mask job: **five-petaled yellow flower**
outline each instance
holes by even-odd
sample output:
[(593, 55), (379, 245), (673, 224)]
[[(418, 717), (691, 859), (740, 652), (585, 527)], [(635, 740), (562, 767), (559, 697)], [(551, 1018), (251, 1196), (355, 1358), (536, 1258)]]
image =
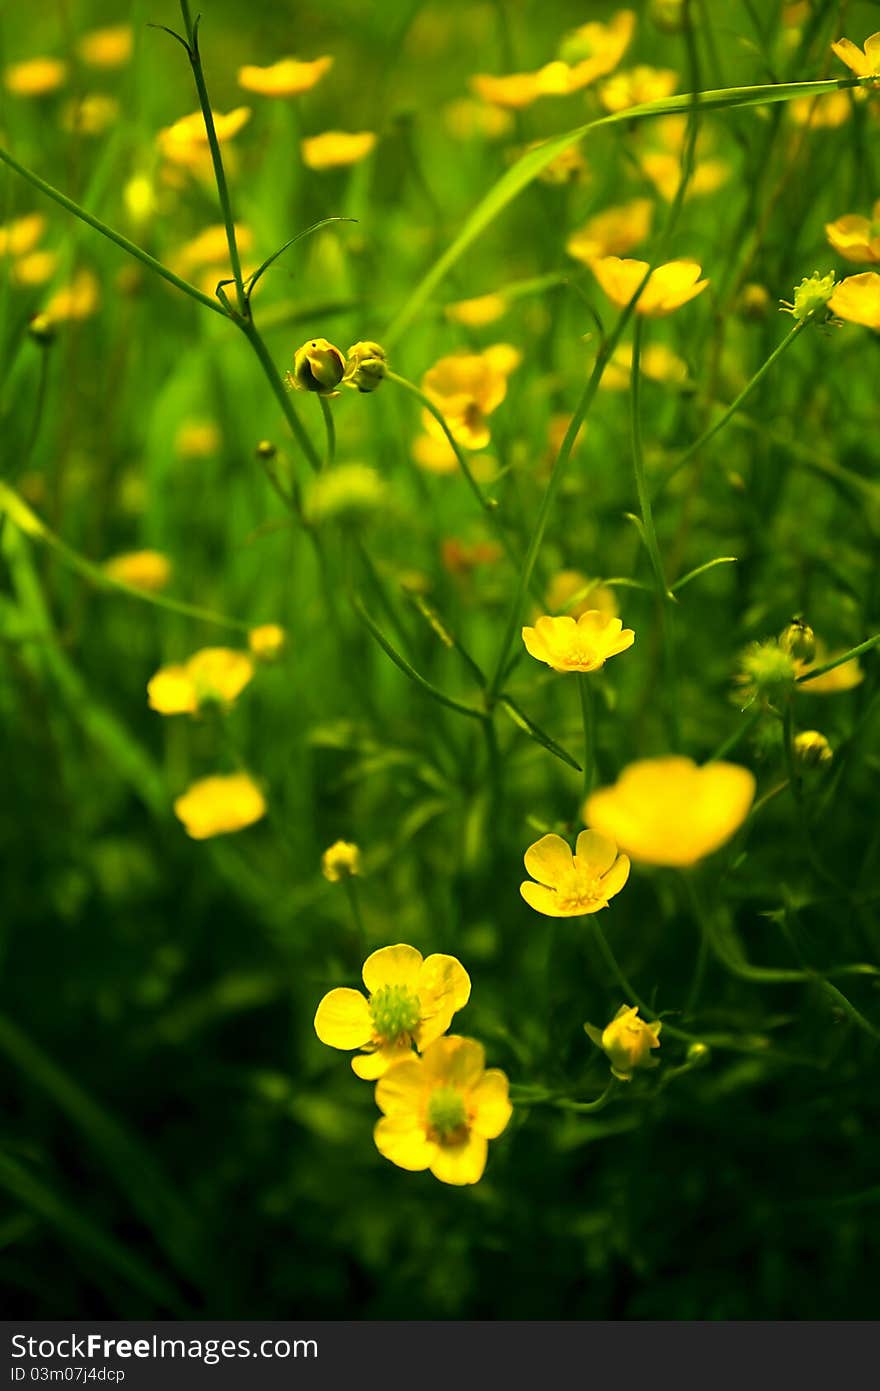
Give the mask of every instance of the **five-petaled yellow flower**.
[(630, 860), (625, 854), (619, 854), (615, 841), (591, 828), (579, 833), (574, 854), (566, 841), (558, 835), (548, 833), (527, 850), (524, 857), (526, 870), (536, 882), (524, 881), (520, 887), (521, 895), (534, 910), (551, 917), (568, 917), (592, 914), (608, 906), (609, 900), (623, 888), (629, 876)]
[(458, 1186), (476, 1183), (482, 1177), (487, 1160), (488, 1142), (502, 1134), (512, 1115), (507, 1076), (499, 1069), (485, 1069), (485, 1051), (478, 1041), (453, 1035), (437, 1039), (421, 1055), (395, 1065), (376, 1085), (376, 1102), (383, 1114), (373, 1132), (378, 1151), (397, 1166), (410, 1171), (429, 1170), (439, 1181)]
[(824, 226), (830, 244), (844, 259), (857, 264), (880, 264), (880, 199), (874, 205), (871, 218), (855, 214), (848, 214)]
[(839, 59), (859, 77), (880, 77), (880, 30), (867, 38), (862, 49), (846, 37), (831, 44), (832, 49)]
[(635, 638), (634, 630), (623, 628), (621, 619), (596, 609), (592, 609), (583, 613), (576, 619), (570, 615), (554, 616), (545, 615), (537, 619), (534, 627), (526, 626), (522, 628), (522, 636), (528, 653), (558, 672), (590, 672), (600, 669), (609, 658), (631, 648)]
[(654, 205), (650, 199), (638, 198), (625, 204), (613, 206), (595, 215), (582, 227), (570, 235), (566, 244), (568, 254), (587, 265), (609, 255), (618, 256), (627, 252), (645, 239), (650, 229)]
[[(642, 289), (635, 307), (637, 313), (650, 317), (663, 317), (673, 312), (700, 294), (708, 286), (708, 279), (700, 279), (701, 266), (692, 260), (676, 260), (659, 266), (652, 271)], [(610, 256), (592, 262), (591, 269), (611, 302), (622, 309), (629, 303), (649, 269), (648, 263)]]
[(288, 57), (268, 66), (244, 65), (238, 69), (238, 83), (244, 89), (267, 97), (282, 98), (295, 96), (310, 90), (317, 84), (333, 64), (333, 58), (326, 55), (311, 61), (303, 61)]
[(586, 801), (583, 820), (615, 841), (635, 861), (647, 864), (678, 867), (689, 867), (727, 842), (741, 826), (753, 801), (756, 781), (752, 773), (744, 767), (717, 760), (699, 768), (690, 758), (674, 755), (639, 760), (626, 767), (615, 785), (597, 790)]
[[(464, 447), (473, 450), (484, 449), (491, 439), (486, 419), (506, 398), (508, 378), (520, 361), (520, 353), (508, 344), (495, 344), (478, 353), (456, 353), (441, 358), (424, 375), (421, 385), (426, 396), (440, 409), (455, 440)], [(428, 435), (441, 438), (448, 448), (448, 442), (438, 423), (429, 412), (425, 411), (422, 418)]]
[(149, 707), (163, 715), (194, 714), (207, 704), (230, 706), (253, 677), (254, 665), (250, 656), (234, 649), (222, 648), (206, 648), (198, 651), (184, 663), (167, 665), (159, 669), (147, 684)]
[(255, 823), (265, 815), (266, 803), (261, 791), (249, 774), (241, 772), (233, 774), (209, 776), (194, 783), (174, 803), (174, 812), (192, 839), (201, 840), (222, 834), (234, 833)]
[(378, 138), (376, 134), (368, 131), (356, 132), (327, 131), (301, 141), (301, 155), (306, 166), (315, 171), (352, 165), (365, 159), (374, 149)]
[(399, 944), (374, 951), (363, 964), (362, 975), (369, 999), (356, 989), (342, 987), (331, 990), (320, 1002), (313, 1022), (318, 1038), (327, 1045), (342, 1050), (363, 1050), (350, 1064), (357, 1076), (373, 1081), (412, 1055), (412, 1047), (422, 1051), (448, 1031), (454, 1014), (468, 1002), (471, 986), (467, 973), (455, 957), (435, 953), (424, 960), (420, 952), (410, 945)]
[(611, 1070), (614, 1076), (623, 1081), (631, 1081), (635, 1069), (656, 1067), (659, 1060), (651, 1056), (651, 1051), (660, 1047), (659, 1037), (662, 1025), (660, 1020), (649, 1023), (639, 1018), (638, 1008), (622, 1005), (612, 1021), (601, 1031), (590, 1025), (584, 1026), (592, 1041), (606, 1053), (611, 1063)]

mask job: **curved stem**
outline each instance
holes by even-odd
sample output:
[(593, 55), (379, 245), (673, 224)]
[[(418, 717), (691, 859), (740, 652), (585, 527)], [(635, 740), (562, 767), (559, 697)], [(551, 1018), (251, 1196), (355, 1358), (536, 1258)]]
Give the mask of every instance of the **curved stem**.
[(324, 396), (318, 396), (324, 423), (326, 439), (325, 464), (328, 468), (334, 465), (336, 452), (336, 435), (335, 426), (330, 405)]

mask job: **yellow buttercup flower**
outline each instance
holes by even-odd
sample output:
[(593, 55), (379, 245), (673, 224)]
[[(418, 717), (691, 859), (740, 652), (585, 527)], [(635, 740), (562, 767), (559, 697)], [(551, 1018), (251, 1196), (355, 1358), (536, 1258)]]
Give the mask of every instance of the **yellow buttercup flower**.
[[(222, 223), (207, 226), (194, 237), (179, 246), (169, 259), (173, 269), (179, 274), (186, 275), (200, 268), (224, 263), (228, 256), (228, 244), (226, 226)], [(248, 225), (236, 223), (234, 229), (239, 252), (244, 256), (252, 250), (254, 242), (253, 232)]]
[(795, 125), (813, 130), (838, 128), (850, 118), (852, 110), (852, 99), (847, 91), (839, 90), (812, 97), (798, 98), (787, 104), (788, 115)]
[(337, 131), (328, 131), (321, 134), (303, 139), (300, 147), (303, 161), (310, 169), (320, 171), (331, 168), (353, 165), (365, 159), (375, 147), (378, 138), (375, 133), (367, 131), (352, 133)]
[(512, 1116), (507, 1075), (497, 1069), (485, 1069), (485, 1050), (477, 1041), (453, 1035), (435, 1040), (421, 1055), (400, 1063), (384, 1075), (376, 1086), (376, 1102), (384, 1116), (375, 1125), (374, 1137), (378, 1152), (397, 1166), (410, 1171), (430, 1171), (438, 1180), (458, 1187), (478, 1182), (485, 1170), (489, 1140), (499, 1137)]
[(874, 205), (871, 218), (855, 214), (848, 214), (824, 226), (829, 243), (844, 259), (857, 264), (880, 264), (880, 199)]
[(558, 54), (568, 67), (566, 92), (575, 92), (609, 73), (616, 67), (630, 43), (635, 29), (636, 18), (633, 10), (618, 11), (607, 23), (592, 21), (579, 27), (565, 36)]
[[(210, 166), (210, 156), (203, 114), (200, 110), (179, 119), (170, 126), (159, 131), (157, 142), (160, 153), (172, 164), (182, 166), (198, 174)], [(252, 113), (250, 107), (242, 106), (225, 113), (212, 112), (216, 136), (221, 145), (232, 140), (250, 120)]]
[(846, 278), (835, 287), (828, 301), (828, 308), (842, 320), (880, 330), (880, 274), (870, 271)]
[(61, 60), (45, 57), (39, 57), (8, 66), (4, 72), (4, 85), (10, 93), (17, 96), (36, 97), (50, 94), (62, 86), (67, 78), (67, 64)]
[(793, 740), (793, 752), (798, 761), (808, 767), (825, 767), (833, 761), (833, 751), (826, 736), (817, 730), (805, 730), (798, 733)]
[(613, 589), (599, 581), (590, 579), (579, 571), (565, 568), (554, 575), (546, 591), (545, 601), (547, 610), (552, 614), (570, 614), (574, 619), (578, 619), (589, 610), (597, 610), (607, 617), (616, 618), (619, 612), (616, 596)]
[(266, 813), (266, 803), (261, 791), (248, 773), (209, 776), (194, 783), (174, 803), (174, 812), (192, 839), (201, 840), (222, 834), (229, 834), (245, 828), (260, 820)]
[(346, 359), (340, 350), (323, 337), (307, 341), (295, 352), (293, 371), (286, 374), (288, 385), (294, 390), (314, 392), (323, 396), (338, 395), (337, 389), (343, 378), (346, 366)]
[(846, 37), (831, 44), (831, 48), (838, 58), (858, 77), (880, 77), (880, 32), (876, 32), (866, 39), (863, 48), (859, 49), (857, 45)]
[(462, 98), (448, 104), (443, 111), (446, 127), (455, 139), (466, 140), (482, 137), (488, 139), (498, 139), (509, 134), (513, 126), (513, 117), (507, 109), (469, 98)]
[(578, 835), (574, 855), (566, 841), (558, 835), (548, 833), (527, 850), (524, 857), (525, 868), (532, 878), (520, 885), (521, 896), (534, 910), (550, 917), (570, 917), (595, 913), (608, 906), (609, 900), (623, 888), (629, 876), (630, 860), (625, 854), (619, 854), (615, 841), (591, 829), (586, 829)]
[(600, 258), (612, 255), (616, 256), (626, 253), (646, 238), (650, 229), (654, 206), (651, 200), (639, 198), (622, 205), (611, 207), (594, 216), (582, 227), (570, 235), (566, 244), (567, 253), (588, 266)]
[[(700, 279), (701, 268), (698, 263), (688, 260), (678, 260), (661, 265), (653, 270), (643, 288), (635, 307), (637, 313), (650, 317), (663, 317), (673, 312), (700, 294), (708, 286), (708, 279)], [(624, 260), (614, 256), (608, 256), (593, 262), (591, 267), (600, 285), (612, 303), (622, 308), (628, 304), (649, 268), (647, 263), (636, 260)]]
[(42, 285), (52, 279), (58, 267), (59, 257), (57, 252), (49, 250), (37, 250), (17, 259), (13, 264), (12, 278), (16, 284), (30, 287)]
[(449, 475), (455, 473), (459, 467), (457, 455), (441, 430), (431, 434), (428, 430), (415, 438), (412, 445), (412, 459), (423, 471), (439, 475)]
[(66, 104), (62, 110), (60, 120), (61, 128), (66, 132), (77, 135), (96, 136), (101, 134), (117, 120), (119, 115), (119, 102), (113, 97), (104, 93), (92, 93), (75, 98)]
[(755, 781), (753, 774), (746, 768), (717, 760), (699, 768), (690, 758), (673, 755), (639, 760), (626, 767), (615, 785), (597, 790), (586, 801), (583, 819), (595, 829), (613, 839), (635, 861), (647, 864), (680, 867), (691, 866), (726, 843), (741, 826), (754, 799)]
[(171, 576), (171, 563), (167, 556), (157, 551), (147, 549), (121, 554), (106, 561), (103, 568), (111, 578), (148, 592), (158, 592), (165, 588)]
[(558, 672), (591, 672), (600, 669), (609, 658), (619, 654), (631, 647), (635, 637), (633, 629), (623, 629), (621, 620), (593, 608), (583, 613), (576, 619), (570, 615), (553, 617), (545, 615), (537, 619), (534, 627), (526, 626), (522, 628), (522, 636), (528, 653)]
[(183, 422), (176, 432), (174, 443), (175, 451), (180, 458), (195, 459), (209, 457), (218, 451), (222, 442), (222, 438), (218, 426), (212, 421), (191, 420)]
[[(654, 185), (661, 197), (667, 202), (673, 202), (678, 192), (682, 175), (681, 161), (678, 156), (669, 152), (648, 152), (641, 157), (640, 165), (645, 175)], [(689, 178), (686, 193), (687, 198), (711, 194), (723, 185), (730, 176), (730, 168), (725, 162), (717, 159), (709, 159), (696, 162)]]
[(184, 663), (168, 665), (159, 669), (147, 684), (149, 707), (163, 715), (194, 714), (206, 705), (217, 704), (229, 707), (254, 676), (253, 660), (246, 653), (226, 648), (206, 648), (198, 651)]
[(0, 256), (22, 256), (32, 251), (36, 246), (46, 229), (46, 219), (42, 213), (31, 213), (0, 226)]
[(678, 82), (678, 73), (668, 69), (658, 69), (645, 65), (640, 65), (629, 70), (617, 73), (605, 81), (599, 89), (599, 100), (608, 112), (617, 112), (650, 102), (664, 99), (674, 93)]
[(386, 376), (388, 368), (386, 352), (381, 345), (371, 340), (361, 340), (350, 346), (346, 357), (345, 370), (342, 382), (363, 394), (368, 394), (377, 389)]
[(569, 70), (563, 62), (552, 62), (535, 71), (498, 76), (479, 74), (470, 79), (471, 89), (485, 102), (511, 110), (521, 110), (543, 96), (565, 94), (568, 90)]
[[(864, 674), (858, 658), (853, 658), (839, 665), (823, 675), (805, 683), (801, 688), (805, 693), (822, 695), (842, 693), (850, 690), (861, 684)], [(798, 663), (797, 674), (801, 676), (814, 669), (822, 666), (843, 653), (837, 652), (829, 652), (822, 641), (817, 639), (814, 658), (810, 663)]]
[(83, 35), (77, 45), (77, 51), (82, 61), (91, 66), (103, 69), (110, 69), (122, 66), (128, 62), (131, 56), (133, 47), (133, 30), (127, 24), (96, 29)]
[[(506, 398), (508, 377), (520, 361), (519, 353), (508, 345), (496, 344), (480, 353), (457, 353), (442, 358), (424, 375), (421, 385), (424, 392), (441, 410), (456, 441), (468, 449), (482, 449), (489, 443), (490, 435), (486, 419)], [(423, 423), (429, 434), (443, 434), (430, 412), (424, 411)]]
[(354, 843), (338, 840), (323, 853), (321, 863), (322, 875), (330, 882), (336, 883), (352, 876), (359, 876), (361, 872), (360, 848)]
[(251, 654), (260, 661), (270, 662), (276, 660), (283, 650), (287, 641), (287, 636), (284, 628), (277, 624), (271, 623), (258, 626), (249, 630), (248, 635), (248, 644)]
[(369, 1081), (380, 1077), (392, 1066), (411, 1056), (413, 1046), (421, 1052), (447, 1032), (455, 1013), (468, 1002), (471, 986), (467, 973), (455, 957), (436, 953), (424, 959), (418, 950), (404, 943), (374, 951), (363, 964), (362, 977), (369, 998), (352, 988), (335, 988), (322, 998), (313, 1024), (320, 1041), (340, 1050), (362, 1050), (351, 1064), (356, 1075)]
[(292, 97), (310, 90), (320, 81), (333, 64), (334, 58), (326, 55), (311, 61), (301, 61), (290, 57), (284, 58), (269, 66), (244, 65), (238, 69), (238, 83), (244, 89), (261, 95), (278, 98)]
[[(640, 353), (640, 368), (642, 376), (653, 381), (680, 387), (688, 381), (689, 373), (687, 363), (664, 344), (648, 344)], [(601, 389), (616, 391), (629, 390), (632, 365), (632, 345), (622, 343), (615, 350), (605, 369), (600, 384)]]
[(89, 317), (95, 313), (100, 303), (100, 290), (97, 278), (90, 270), (83, 268), (76, 272), (68, 284), (58, 289), (46, 305), (44, 311), (51, 322), (72, 321), (79, 321)]
[(457, 302), (447, 306), (444, 312), (448, 321), (468, 327), (478, 328), (488, 326), (504, 316), (509, 307), (506, 299), (501, 295), (491, 293)]
[(658, 1020), (649, 1024), (638, 1017), (638, 1008), (622, 1005), (612, 1021), (604, 1030), (600, 1031), (590, 1025), (584, 1026), (592, 1041), (606, 1053), (611, 1063), (611, 1070), (614, 1076), (623, 1081), (631, 1081), (635, 1070), (656, 1067), (659, 1060), (651, 1057), (651, 1051), (660, 1047), (659, 1039), (662, 1023)]

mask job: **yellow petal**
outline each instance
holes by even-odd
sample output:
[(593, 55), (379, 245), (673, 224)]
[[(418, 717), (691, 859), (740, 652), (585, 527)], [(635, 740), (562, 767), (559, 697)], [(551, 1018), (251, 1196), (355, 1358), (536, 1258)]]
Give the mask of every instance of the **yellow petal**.
[(549, 662), (549, 655), (546, 643), (542, 635), (537, 632), (536, 628), (525, 625), (522, 629), (522, 636), (526, 649), (531, 656), (540, 661)]
[(394, 985), (401, 986), (416, 994), (418, 983), (419, 973), (423, 963), (421, 953), (410, 945), (398, 944), (380, 949), (372, 953), (365, 961), (362, 972), (364, 984), (371, 995), (382, 988)]
[(415, 1116), (420, 1113), (426, 1089), (426, 1079), (423, 1060), (414, 1055), (411, 1059), (398, 1063), (387, 1071), (378, 1081), (375, 1094), (376, 1103), (383, 1113), (390, 1116)]
[(559, 897), (555, 890), (533, 882), (529, 880), (521, 883), (520, 888), (521, 896), (534, 910), (544, 915), (559, 918), (579, 915), (581, 910), (561, 909)]
[(404, 1042), (400, 1044), (387, 1044), (373, 1052), (357, 1054), (351, 1061), (351, 1068), (360, 1079), (373, 1081), (379, 1079), (392, 1067), (413, 1056), (412, 1050), (409, 1044)]
[(441, 954), (433, 954), (426, 959), (420, 970), (417, 991), (421, 1007), (421, 1020), (418, 1031), (418, 1046), (422, 1050), (448, 1030), (455, 1013), (467, 1003), (471, 990), (470, 977), (455, 957)]
[(194, 713), (198, 707), (196, 693), (185, 666), (172, 665), (160, 669), (147, 684), (148, 703), (150, 708), (164, 715), (184, 713)]
[(475, 1133), (492, 1140), (502, 1133), (509, 1121), (513, 1111), (509, 1098), (508, 1080), (505, 1074), (497, 1069), (491, 1069), (486, 1071), (471, 1093), (469, 1109), (471, 1114), (471, 1127)]
[(408, 1116), (385, 1116), (376, 1123), (374, 1130), (374, 1140), (379, 1153), (397, 1166), (410, 1171), (422, 1171), (430, 1167), (438, 1146), (428, 1141), (423, 1130)]
[(432, 1174), (440, 1181), (455, 1186), (464, 1186), (478, 1182), (484, 1172), (488, 1149), (488, 1140), (472, 1131), (465, 1140), (455, 1145), (435, 1145), (433, 1156), (429, 1166)]
[(617, 857), (618, 851), (616, 843), (608, 837), (593, 829), (586, 829), (578, 835), (575, 852), (579, 866), (596, 875), (603, 875), (611, 868)]
[(601, 883), (602, 893), (607, 900), (617, 894), (624, 886), (628, 879), (630, 871), (630, 859), (623, 853), (618, 858), (610, 870), (602, 876)]
[[(451, 1035), (436, 1040), (424, 1052), (421, 1059), (424, 1069), (424, 1076), (431, 1082), (441, 1081), (445, 1084), (467, 1090), (476, 1084), (483, 1072), (485, 1064), (485, 1052), (481, 1044), (471, 1039)], [(390, 1077), (399, 1072), (395, 1067)]]
[(367, 1000), (359, 991), (348, 988), (337, 988), (330, 991), (320, 1002), (314, 1020), (315, 1031), (321, 1042), (338, 1049), (357, 1049), (367, 1043), (373, 1035), (373, 1023)]
[(547, 834), (526, 850), (524, 862), (527, 871), (539, 884), (553, 887), (562, 876), (571, 872), (573, 865), (573, 858), (571, 848), (563, 838), (554, 834)]

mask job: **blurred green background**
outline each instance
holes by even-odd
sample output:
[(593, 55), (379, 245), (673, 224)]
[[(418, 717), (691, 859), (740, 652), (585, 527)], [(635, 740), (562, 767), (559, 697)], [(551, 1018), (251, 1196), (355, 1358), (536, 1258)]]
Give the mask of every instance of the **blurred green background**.
[[(332, 985), (357, 984), (362, 956), (343, 891), (320, 877), (320, 853), (339, 837), (361, 844), (367, 871), (359, 888), (369, 948), (398, 941), (458, 955), (473, 979), (473, 999), (454, 1027), (479, 1039), (512, 1080), (598, 1094), (608, 1073), (581, 1026), (610, 1020), (621, 998), (577, 918), (552, 929), (519, 899), (522, 853), (543, 827), (576, 831), (580, 779), (509, 723), (499, 724), (504, 796), (493, 808), (478, 732), (428, 700), (388, 662), (346, 603), (352, 577), (379, 623), (436, 686), (467, 699), (468, 675), (406, 596), (414, 578), (479, 661), (492, 661), (514, 582), (504, 561), (455, 573), (441, 563), (444, 539), (472, 546), (492, 536), (461, 479), (424, 474), (411, 461), (419, 407), (392, 386), (335, 403), (341, 462), (371, 464), (388, 491), (370, 515), (327, 522), (322, 566), (253, 460), (258, 440), (277, 442), (302, 482), (307, 475), (245, 340), (3, 170), (0, 222), (41, 210), (59, 263), (51, 285), (2, 289), (2, 471), (54, 531), (91, 561), (150, 546), (172, 559), (171, 595), (242, 621), (284, 624), (290, 644), (223, 719), (164, 719), (146, 707), (145, 682), (162, 663), (239, 636), (95, 586), (6, 522), (0, 559), (1, 1002), (0, 1270), (9, 1317), (624, 1318), (869, 1318), (877, 1312), (877, 1044), (802, 984), (758, 988), (711, 967), (701, 1025), (758, 1040), (751, 1051), (713, 1051), (709, 1067), (661, 1082), (683, 1059), (670, 1039), (660, 1069), (595, 1118), (519, 1105), (478, 1186), (460, 1191), (391, 1167), (372, 1146), (373, 1091), (313, 1035), (314, 1006)], [(281, 371), (305, 337), (377, 338), (482, 196), (527, 142), (577, 126), (596, 108), (592, 91), (528, 107), (500, 139), (457, 139), (447, 117), (474, 72), (529, 71), (550, 60), (566, 30), (613, 12), (604, 4), (203, 1), (202, 50), (214, 110), (253, 106), (229, 170), (236, 219), (253, 229), (255, 260), (319, 217), (356, 217), (295, 247), (266, 275), (254, 312)], [(617, 596), (639, 644), (603, 686), (598, 758), (603, 783), (634, 757), (666, 750), (665, 704), (678, 700), (684, 751), (705, 759), (743, 720), (730, 687), (740, 649), (802, 611), (832, 648), (853, 646), (880, 628), (876, 333), (807, 333), (748, 403), (752, 429), (732, 425), (658, 509), (658, 531), (680, 574), (720, 554), (739, 558), (694, 582), (680, 608), (678, 694), (662, 687), (652, 595), (623, 586)], [(712, 291), (651, 333), (688, 363), (688, 390), (645, 384), (648, 467), (658, 470), (700, 432), (713, 399), (731, 400), (789, 327), (774, 307), (803, 275), (837, 266), (823, 223), (869, 207), (879, 193), (876, 96), (839, 127), (799, 133), (782, 107), (720, 113), (702, 122), (730, 175), (721, 191), (684, 204), (673, 252), (701, 260)], [(524, 355), (492, 427), (498, 496), (525, 535), (545, 485), (550, 418), (574, 407), (609, 306), (564, 241), (594, 211), (648, 192), (633, 155), (637, 133), (622, 124), (586, 143), (584, 181), (533, 184), (461, 260), (393, 350), (394, 368), (415, 381), (442, 353), (508, 340)], [(151, 24), (180, 24), (172, 0), (48, 2), (3, 9), (0, 64), (73, 53), (83, 31), (126, 20), (136, 32), (132, 63), (104, 74), (74, 64), (65, 90), (37, 100), (2, 96), (1, 141), (22, 162), (164, 261), (220, 216), (208, 182), (163, 183), (156, 132), (198, 106), (185, 53)], [(870, 653), (860, 687), (836, 698), (803, 695), (803, 724), (826, 732), (838, 758), (817, 786), (814, 834), (833, 882), (818, 874), (790, 797), (778, 795), (710, 874), (752, 960), (792, 965), (791, 940), (812, 965), (877, 959), (878, 662)], [(636, 532), (626, 393), (601, 393), (541, 555), (540, 582), (561, 568), (651, 580)], [(781, 4), (694, 5), (698, 74), (703, 88), (842, 75), (827, 45), (843, 31), (859, 42), (880, 25), (877, 3), (805, 5), (785, 31)], [(697, 940), (673, 874), (635, 874), (605, 924), (626, 970), (658, 1008), (681, 1010)], [(189, 781), (242, 760), (267, 789), (270, 817), (236, 837), (190, 842), (170, 806)], [(236, 69), (286, 56), (334, 55), (332, 72), (302, 99), (274, 102), (239, 90)], [(523, 661), (510, 687), (552, 736), (576, 753), (580, 736), (575, 691)], [(41, 346), (27, 322), (79, 265), (96, 274), (101, 305)], [(317, 173), (301, 165), (299, 138), (328, 128), (379, 133), (376, 153), (354, 168)], [(550, 274), (556, 283), (514, 299), (503, 322), (472, 330), (444, 318), (444, 304)], [(687, 46), (637, 2), (638, 32), (624, 61), (674, 68), (687, 92)], [(66, 132), (61, 112), (72, 91), (114, 94), (120, 113), (98, 137)], [(761, 794), (780, 780), (772, 720), (734, 755), (757, 770)], [(764, 314), (741, 314), (734, 292), (744, 266), (770, 298)], [(155, 206), (138, 222), (124, 196), (134, 174), (155, 190)], [(205, 453), (188, 454), (182, 430), (209, 421), (216, 431)], [(867, 978), (850, 995), (869, 1019), (880, 1019), (878, 993)], [(303, 422), (321, 444), (316, 401), (296, 399)], [(375, 561), (372, 576), (353, 556), (357, 536)]]

